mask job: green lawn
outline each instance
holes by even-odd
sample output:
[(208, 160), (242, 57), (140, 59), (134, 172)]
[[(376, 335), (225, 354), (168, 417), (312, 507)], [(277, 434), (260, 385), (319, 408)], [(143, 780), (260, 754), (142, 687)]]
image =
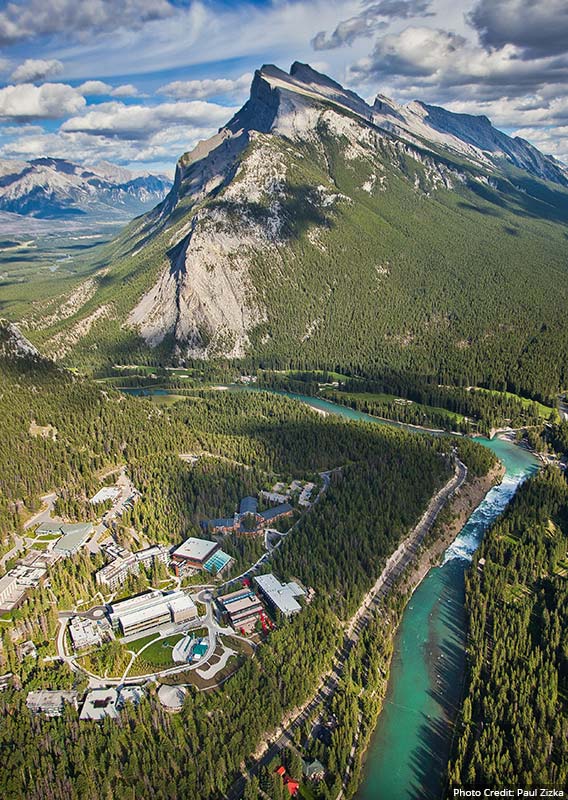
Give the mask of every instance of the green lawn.
[(139, 657), (142, 661), (154, 667), (164, 668), (169, 666), (173, 666), (172, 654), (173, 648), (178, 641), (183, 638), (183, 634), (177, 634), (169, 637), (163, 638), (156, 641), (144, 650)]
[[(459, 413), (450, 411), (443, 408), (425, 405), (403, 399), (391, 394), (384, 393), (358, 392), (350, 392), (334, 389), (333, 392), (342, 399), (349, 403), (353, 400), (357, 400), (366, 402), (370, 404), (374, 403), (381, 404), (393, 404), (398, 399), (402, 408), (406, 405), (423, 412), (427, 415), (432, 413), (441, 415), (457, 423), (464, 421), (464, 416)], [(324, 398), (326, 395), (326, 388), (320, 393)]]
[(497, 390), (494, 390), (477, 387), (473, 387), (473, 391), (494, 395), (503, 395), (510, 399), (516, 400), (523, 404), (526, 409), (536, 405), (541, 416), (548, 419), (551, 413), (554, 409), (537, 401), (526, 398), (510, 392), (501, 392)]
[(127, 649), (137, 653), (145, 646), (157, 638), (160, 635), (157, 633), (153, 633), (127, 644), (126, 645)]

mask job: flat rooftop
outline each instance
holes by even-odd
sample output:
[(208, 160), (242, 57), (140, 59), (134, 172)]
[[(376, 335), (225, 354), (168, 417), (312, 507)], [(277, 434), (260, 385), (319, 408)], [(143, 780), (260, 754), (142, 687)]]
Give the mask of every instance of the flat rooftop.
[(88, 501), (92, 504), (98, 504), (104, 502), (108, 500), (113, 500), (120, 495), (120, 487), (112, 486), (102, 488)]
[(95, 689), (90, 691), (87, 695), (80, 713), (80, 719), (93, 720), (100, 720), (106, 717), (114, 718), (118, 716), (117, 701), (118, 703), (118, 691), (112, 687), (107, 689)]
[(252, 611), (256, 609), (260, 610), (262, 609), (262, 605), (256, 595), (252, 595), (252, 597), (245, 597), (227, 604), (225, 607), (228, 613), (232, 616), (236, 615), (244, 611)]
[(58, 540), (53, 548), (55, 552), (64, 552), (73, 551), (80, 548), (86, 541), (94, 528), (91, 523), (80, 523), (71, 525), (64, 525), (60, 527), (64, 534), (62, 538)]
[(155, 599), (163, 597), (162, 592), (158, 590), (153, 590), (112, 604), (111, 611), (113, 614), (124, 613), (129, 610), (139, 607), (141, 604), (149, 602), (151, 599)]
[(262, 591), (282, 613), (287, 616), (293, 613), (300, 611), (302, 607), (295, 598), (305, 594), (303, 590), (295, 583), (283, 584), (271, 573), (264, 575), (256, 576), (254, 580)]
[(209, 555), (219, 546), (218, 543), (213, 541), (194, 537), (189, 537), (177, 548), (173, 552), (174, 557), (189, 559), (201, 562), (206, 561)]

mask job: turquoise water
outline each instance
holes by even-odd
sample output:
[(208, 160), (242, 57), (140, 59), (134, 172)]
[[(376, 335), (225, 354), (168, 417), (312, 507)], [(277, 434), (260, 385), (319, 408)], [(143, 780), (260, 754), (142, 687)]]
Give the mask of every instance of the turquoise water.
[[(486, 530), (504, 509), (522, 481), (539, 468), (539, 462), (530, 452), (507, 441), (478, 438), (478, 442), (492, 450), (503, 463), (506, 470), (502, 483), (492, 489), (472, 514), (460, 533), (445, 554), (442, 566), (432, 569), (416, 590), (404, 612), (397, 635), (386, 699), (366, 759), (363, 781), (356, 800), (440, 800), (444, 793), (444, 778), (452, 742), (453, 721), (460, 703), (464, 679), (465, 649), (464, 574)], [(289, 395), (316, 408), (351, 419), (369, 421), (379, 424), (392, 424), (363, 413), (316, 398), (299, 395)], [(396, 427), (409, 427), (395, 422)]]
[[(509, 442), (479, 438), (479, 442), (493, 451), (505, 465), (506, 471), (502, 484), (493, 488), (473, 513), (456, 539), (445, 553), (443, 565), (431, 570), (416, 590), (405, 610), (396, 638), (387, 695), (366, 759), (363, 781), (356, 800), (440, 800), (444, 792), (444, 777), (452, 742), (452, 724), (460, 702), (464, 678), (465, 652), (464, 574), (488, 527), (504, 509), (522, 481), (538, 469), (539, 463), (531, 453)], [(276, 392), (345, 418), (417, 430), (401, 423), (391, 423), (319, 398), (282, 392)], [(247, 386), (246, 391), (259, 390)], [(153, 393), (166, 393), (163, 389)]]
[(492, 489), (474, 512), (455, 541), (446, 552), (443, 565), (430, 571), (413, 595), (405, 611), (396, 639), (387, 695), (367, 756), (362, 785), (356, 796), (359, 800), (439, 800), (444, 794), (444, 777), (452, 742), (452, 723), (459, 705), (464, 678), (465, 652), (464, 573), (487, 528), (504, 509), (522, 480), (538, 469), (538, 462), (530, 453), (507, 442), (481, 440), (484, 445), (491, 448), (505, 464), (506, 474), (501, 485)]

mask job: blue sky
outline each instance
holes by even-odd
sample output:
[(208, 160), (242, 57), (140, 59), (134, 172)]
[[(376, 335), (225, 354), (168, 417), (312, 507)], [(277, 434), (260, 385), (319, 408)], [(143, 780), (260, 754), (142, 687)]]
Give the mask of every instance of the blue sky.
[(568, 160), (568, 2), (562, 0), (400, 0), (246, 0), (14, 0), (0, 3), (0, 158), (24, 159), (48, 155), (90, 163), (107, 160), (127, 165), (137, 171), (172, 171), (178, 157), (220, 127), (246, 99), (254, 70), (263, 63), (275, 63), (287, 69), (294, 59), (308, 62), (369, 99), (379, 91), (403, 103), (417, 98), (462, 112), (487, 114), (500, 128), (527, 138), (543, 150)]

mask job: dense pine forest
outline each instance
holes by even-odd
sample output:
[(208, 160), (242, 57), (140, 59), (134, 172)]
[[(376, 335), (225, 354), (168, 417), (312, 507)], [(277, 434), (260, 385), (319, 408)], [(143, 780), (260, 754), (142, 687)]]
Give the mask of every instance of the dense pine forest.
[(568, 715), (566, 709), (566, 694), (568, 690), (568, 491), (565, 478), (557, 469), (549, 468), (522, 485), (506, 512), (487, 535), (474, 561), (467, 583), (469, 685), (462, 706), (456, 750), (449, 772), (450, 785), (464, 788), (543, 787), (565, 788), (568, 783)]
[[(264, 393), (199, 391), (171, 406), (159, 407), (142, 398), (131, 398), (58, 369), (40, 357), (3, 357), (1, 409), (6, 425), (0, 451), (4, 531), (21, 532), (22, 516), (37, 508), (41, 494), (54, 489), (61, 494), (63, 507), (81, 518), (106, 469), (122, 464), (143, 496), (126, 522), (163, 542), (176, 542), (197, 531), (200, 516), (230, 512), (241, 495), (277, 478), (314, 477), (323, 470), (335, 470), (327, 496), (301, 522), (272, 565), (284, 579), (300, 578), (314, 590), (314, 600), (296, 617), (280, 625), (218, 692), (190, 692), (182, 713), (172, 718), (161, 709), (151, 688), (147, 699), (115, 721), (94, 724), (79, 722), (73, 711), (58, 721), (31, 716), (23, 704), (28, 688), (84, 686), (81, 679), (56, 662), (42, 660), (56, 631), (56, 605), (67, 608), (74, 594), (86, 598), (101, 557), (81, 554), (57, 564), (48, 589), (36, 589), (16, 615), (22, 637), (33, 635), (38, 645), (38, 663), (20, 662), (10, 630), (4, 622), (1, 657), (5, 669), (16, 674), (15, 686), (0, 695), (0, 753), (3, 763), (0, 794), (8, 800), (123, 798), (219, 797), (230, 786), (241, 764), (290, 709), (309, 699), (331, 662), (340, 638), (340, 622), (351, 614), (380, 571), (388, 555), (420, 515), (434, 492), (451, 475), (451, 441), (363, 423), (348, 423), (334, 417), (323, 418), (296, 402)], [(379, 700), (353, 689), (356, 684), (383, 680), (368, 660), (388, 657), (387, 632), (382, 624), (370, 630), (350, 660), (344, 687), (334, 702), (339, 726), (329, 749), (307, 744), (325, 763), (327, 775), (314, 797), (336, 797), (356, 708)], [(492, 454), (467, 439), (455, 444), (473, 474), (484, 474), (492, 464)], [(194, 467), (179, 459), (180, 452), (201, 454)], [(46, 437), (36, 435), (39, 428), (48, 430)]]

